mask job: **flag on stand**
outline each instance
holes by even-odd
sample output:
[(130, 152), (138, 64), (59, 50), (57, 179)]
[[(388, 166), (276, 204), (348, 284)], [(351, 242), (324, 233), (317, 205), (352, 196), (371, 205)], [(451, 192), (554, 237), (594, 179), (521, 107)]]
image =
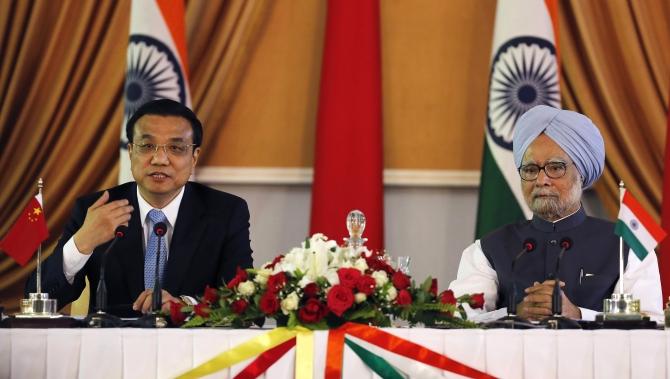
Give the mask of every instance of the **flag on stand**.
[(653, 250), (666, 236), (666, 232), (662, 229), (644, 209), (636, 199), (628, 191), (624, 189), (620, 199), (620, 209), (615, 228), (615, 234), (623, 238), (639, 259), (642, 260), (647, 256), (648, 252)]
[(28, 262), (42, 242), (48, 238), (48, 231), (45, 217), (42, 206), (42, 198), (40, 194), (32, 197), (18, 218), (5, 236), (0, 242), (0, 249), (6, 253), (22, 266)]
[(512, 140), (515, 123), (520, 116), (532, 107), (542, 104), (560, 108), (558, 57), (555, 39), (557, 8), (556, 0), (533, 0), (521, 2), (514, 0), (499, 0), (497, 4), (491, 63), (487, 120), (481, 174), (476, 230), (476, 238), (480, 238), (500, 226), (529, 218), (533, 215), (523, 199), (518, 173), (513, 160)]
[(133, 180), (130, 169), (125, 128), (126, 122), (137, 109), (146, 102), (159, 98), (166, 98), (178, 101), (190, 108), (191, 104), (187, 73), (188, 72), (184, 17), (185, 13), (183, 0), (132, 0), (130, 22), (130, 33), (127, 54), (124, 99), (125, 103), (123, 124), (121, 130), (119, 184)]
[(329, 0), (328, 5), (321, 78), (315, 149), (314, 177), (312, 193), (311, 218), (311, 233), (320, 232), (337, 241), (347, 235), (345, 223), (349, 211), (357, 209), (365, 214), (367, 222), (364, 236), (369, 240), (367, 246), (373, 249), (383, 248), (383, 172), (381, 104), (381, 75), (379, 5), (378, 0)]

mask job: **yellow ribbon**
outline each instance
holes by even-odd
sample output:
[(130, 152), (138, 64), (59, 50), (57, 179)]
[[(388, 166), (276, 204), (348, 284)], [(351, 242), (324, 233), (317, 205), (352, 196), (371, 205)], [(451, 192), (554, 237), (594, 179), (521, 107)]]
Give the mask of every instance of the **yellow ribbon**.
[(295, 374), (297, 379), (311, 379), (313, 376), (313, 332), (303, 327), (298, 327), (291, 329), (280, 327), (256, 337), (220, 354), (198, 366), (177, 377), (179, 379), (199, 378), (224, 369), (257, 355), (282, 343), (292, 338), (297, 337), (296, 346), (297, 354)]
[[(298, 368), (307, 364), (297, 359), (296, 366), (296, 376), (300, 379), (308, 379), (312, 378), (312, 349), (313, 341), (312, 332), (305, 328), (299, 327), (292, 329), (280, 327), (258, 336), (222, 353), (177, 377), (178, 379), (198, 378), (224, 369), (257, 355), (282, 343), (294, 337), (302, 335), (302, 347), (300, 337), (297, 341), (298, 357), (309, 357), (309, 376), (298, 376), (298, 372), (303, 370)], [(309, 346), (309, 353), (305, 352), (306, 346)], [(301, 348), (304, 352), (300, 355)]]
[(297, 334), (296, 349), (295, 376), (298, 379), (312, 379), (313, 375), (314, 335), (314, 333), (310, 330), (300, 327)]

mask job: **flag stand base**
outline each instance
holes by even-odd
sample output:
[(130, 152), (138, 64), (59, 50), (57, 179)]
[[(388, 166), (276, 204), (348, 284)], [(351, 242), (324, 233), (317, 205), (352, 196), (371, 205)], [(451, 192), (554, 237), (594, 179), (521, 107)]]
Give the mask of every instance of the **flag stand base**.
[(14, 316), (18, 318), (59, 318), (63, 316), (57, 312), (57, 299), (49, 299), (49, 294), (39, 292), (37, 293), (30, 293), (28, 299), (21, 299), (20, 306), (21, 312)]

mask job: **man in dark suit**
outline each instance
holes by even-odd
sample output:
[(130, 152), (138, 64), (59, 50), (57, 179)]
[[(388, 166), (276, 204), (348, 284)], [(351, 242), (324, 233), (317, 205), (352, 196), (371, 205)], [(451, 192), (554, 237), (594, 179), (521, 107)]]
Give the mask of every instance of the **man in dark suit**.
[[(162, 288), (163, 310), (167, 309), (170, 302), (190, 302), (194, 297), (202, 294), (206, 286), (218, 286), (234, 277), (237, 267), (246, 268), (252, 267), (252, 261), (249, 234), (249, 212), (246, 202), (241, 198), (188, 181), (197, 163), (203, 134), (201, 123), (190, 109), (175, 101), (160, 98), (145, 104), (127, 121), (126, 130), (132, 173), (135, 181), (78, 199), (54, 253), (44, 263), (42, 288), (56, 299), (61, 307), (77, 299), (85, 286), (86, 276), (94, 289), (98, 281), (103, 253), (112, 241), (117, 227), (124, 224), (128, 227), (125, 238), (119, 239), (108, 254), (105, 275), (110, 312), (123, 315), (150, 311), (157, 256), (161, 258), (158, 264)], [(153, 233), (154, 225), (164, 221), (168, 232), (160, 239)], [(27, 281), (26, 292), (35, 292), (35, 275)], [(94, 309), (92, 300), (88, 309)]]

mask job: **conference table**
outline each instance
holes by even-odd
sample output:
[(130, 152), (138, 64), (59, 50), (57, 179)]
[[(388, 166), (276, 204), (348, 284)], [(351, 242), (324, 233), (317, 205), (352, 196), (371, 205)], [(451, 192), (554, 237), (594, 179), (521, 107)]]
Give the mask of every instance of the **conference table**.
[[(417, 343), (462, 363), (500, 378), (665, 378), (670, 376), (670, 333), (662, 330), (639, 330), (635, 331), (613, 330), (540, 330), (470, 329), (448, 330), (417, 328), (388, 328), (384, 331)], [(142, 329), (120, 328), (116, 329), (0, 329), (0, 378), (168, 378), (176, 376), (251, 338), (268, 331), (268, 329)], [(378, 377), (347, 347), (344, 351), (343, 378), (374, 378)], [(295, 362), (295, 347), (263, 374), (268, 378), (289, 378), (294, 376)], [(314, 333), (314, 378), (323, 377), (326, 357), (327, 330)], [(411, 377), (462, 377), (418, 364)], [(208, 376), (214, 378), (230, 378), (243, 369), (253, 358), (232, 367)], [(407, 359), (391, 353), (384, 357), (392, 364)]]

